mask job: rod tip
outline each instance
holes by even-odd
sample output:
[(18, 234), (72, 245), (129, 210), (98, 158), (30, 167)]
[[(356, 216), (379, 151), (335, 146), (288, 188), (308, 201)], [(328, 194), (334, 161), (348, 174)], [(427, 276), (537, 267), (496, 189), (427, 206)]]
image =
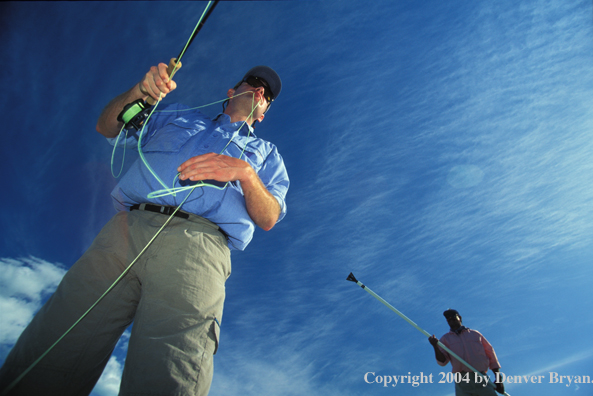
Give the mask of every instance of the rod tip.
[(357, 283), (358, 283), (357, 279), (355, 277), (352, 272), (351, 272), (347, 278), (346, 279), (346, 280), (351, 281)]

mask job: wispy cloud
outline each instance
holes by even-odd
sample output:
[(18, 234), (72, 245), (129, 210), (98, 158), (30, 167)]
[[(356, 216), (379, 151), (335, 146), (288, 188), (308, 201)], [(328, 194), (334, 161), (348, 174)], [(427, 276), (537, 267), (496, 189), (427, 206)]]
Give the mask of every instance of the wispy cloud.
[(558, 370), (575, 363), (579, 362), (593, 358), (593, 350), (586, 350), (561, 359), (552, 363), (548, 365), (534, 370), (528, 373), (523, 375), (527, 376), (538, 375), (543, 373), (547, 373), (551, 371)]

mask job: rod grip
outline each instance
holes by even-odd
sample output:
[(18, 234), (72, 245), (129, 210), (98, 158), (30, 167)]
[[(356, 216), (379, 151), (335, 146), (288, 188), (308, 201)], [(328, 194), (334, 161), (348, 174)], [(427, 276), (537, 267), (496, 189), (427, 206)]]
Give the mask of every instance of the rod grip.
[[(171, 79), (172, 79), (175, 73), (181, 68), (182, 64), (180, 61), (177, 65), (177, 59), (175, 58), (171, 58), (167, 69), (167, 73)], [(146, 103), (152, 106), (153, 105), (158, 101), (151, 97), (147, 97)]]

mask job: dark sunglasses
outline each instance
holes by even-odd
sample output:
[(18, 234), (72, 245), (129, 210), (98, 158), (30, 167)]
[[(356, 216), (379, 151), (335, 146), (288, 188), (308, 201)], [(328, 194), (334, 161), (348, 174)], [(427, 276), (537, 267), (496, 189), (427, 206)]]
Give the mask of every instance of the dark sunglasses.
[(253, 88), (264, 87), (264, 98), (270, 103), (274, 100), (274, 96), (272, 93), (268, 83), (265, 80), (255, 76), (248, 76), (241, 82), (245, 82)]

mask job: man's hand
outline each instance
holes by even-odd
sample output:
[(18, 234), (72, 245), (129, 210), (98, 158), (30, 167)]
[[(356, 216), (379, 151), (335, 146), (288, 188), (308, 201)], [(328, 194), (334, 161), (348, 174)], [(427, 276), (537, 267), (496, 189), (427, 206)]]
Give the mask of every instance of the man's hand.
[(249, 171), (256, 173), (246, 161), (236, 158), (220, 154), (209, 153), (190, 158), (179, 166), (177, 170), (180, 174), (180, 180), (189, 180), (193, 181), (204, 180), (215, 180), (221, 182), (235, 181), (237, 180), (241, 181), (247, 178)]
[(178, 167), (177, 171), (180, 172), (180, 180), (189, 180), (193, 181), (204, 180), (215, 180), (221, 182), (240, 181), (244, 196), (248, 214), (258, 226), (267, 231), (273, 227), (279, 218), (281, 211), (280, 205), (276, 199), (266, 188), (253, 168), (244, 160), (220, 154), (210, 153), (190, 158)]
[(132, 88), (112, 99), (104, 109), (99, 118), (97, 123), (96, 130), (104, 136), (110, 138), (116, 137), (119, 133), (123, 125), (117, 118), (124, 106), (139, 99), (145, 100), (150, 96), (156, 101), (161, 94), (161, 99), (176, 88), (176, 83), (170, 79), (167, 71), (168, 67), (165, 63), (159, 63), (158, 66), (152, 66), (139, 83), (136, 83)]
[(497, 392), (501, 394), (505, 394), (504, 385), (502, 382), (497, 382), (496, 384), (495, 382), (496, 390)]
[(176, 83), (172, 80), (171, 80), (167, 71), (168, 65), (159, 62), (158, 66), (152, 66), (139, 83), (138, 82), (138, 87), (142, 95), (151, 97), (156, 100), (159, 100), (159, 94), (161, 99), (176, 88)]
[(446, 361), (446, 357), (442, 352), (438, 345), (439, 340), (434, 336), (436, 335), (433, 335), (428, 338), (430, 344), (433, 346), (435, 354), (435, 358), (440, 362), (444, 362)]
[(501, 394), (504, 394), (505, 392), (504, 388), (504, 384), (501, 380), (499, 383), (499, 373), (498, 375), (499, 369), (492, 369), (492, 370), (495, 375), (495, 387), (497, 392)]
[(431, 335), (433, 336), (430, 336), (428, 340), (429, 340), (430, 344), (434, 347), (438, 346), (438, 339), (434, 336), (436, 335)]

